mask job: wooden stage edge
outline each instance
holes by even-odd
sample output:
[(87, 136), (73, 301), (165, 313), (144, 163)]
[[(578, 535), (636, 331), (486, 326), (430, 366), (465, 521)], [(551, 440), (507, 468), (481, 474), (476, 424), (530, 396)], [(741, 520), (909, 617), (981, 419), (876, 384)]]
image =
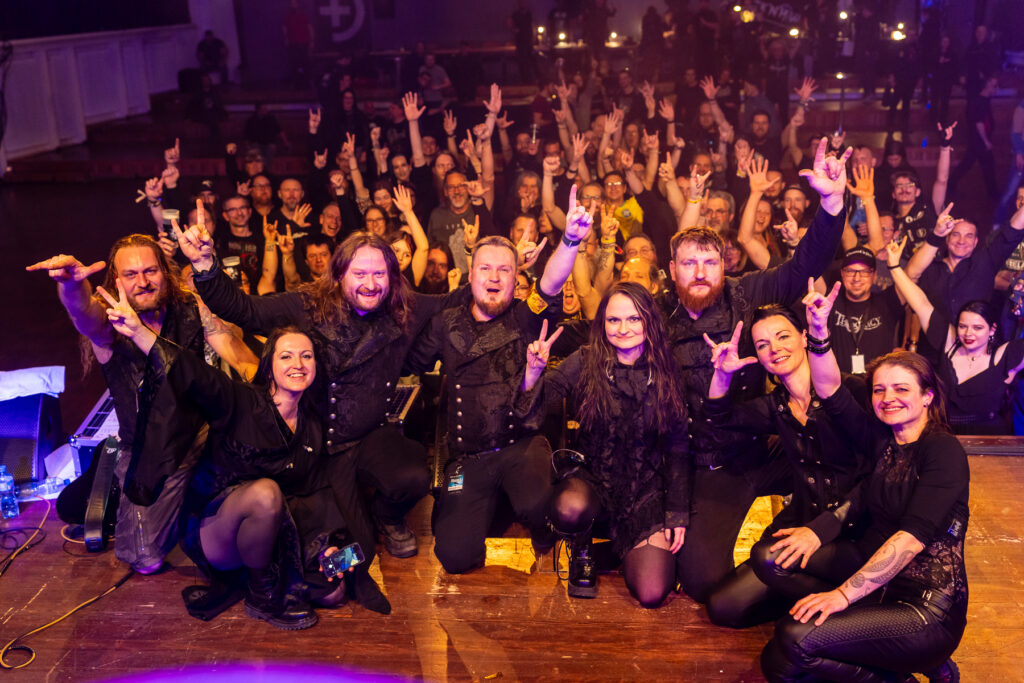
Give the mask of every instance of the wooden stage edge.
[[(703, 609), (684, 596), (674, 595), (658, 610), (642, 610), (629, 596), (620, 575), (602, 575), (596, 600), (570, 600), (552, 569), (551, 553), (536, 561), (527, 538), (489, 539), (487, 567), (465, 576), (448, 576), (432, 555), (428, 498), (411, 515), (420, 541), (420, 555), (407, 561), (383, 556), (373, 569), (394, 607), (387, 618), (352, 605), (320, 613), (320, 623), (312, 629), (290, 634), (245, 616), (240, 604), (208, 623), (187, 616), (180, 597), (181, 588), (196, 582), (195, 568), (176, 550), (162, 574), (132, 577), (119, 589), (60, 623), (24, 641), (35, 650), (36, 658), (27, 668), (0, 673), (2, 681), (101, 681), (132, 674), (151, 681), (153, 671), (185, 672), (196, 665), (215, 670), (220, 681), (241, 661), (264, 669), (262, 675), (248, 674), (249, 681), (308, 680), (294, 675), (273, 679), (267, 668), (276, 663), (324, 665), (391, 678), (430, 680), (617, 680), (760, 681), (758, 652), (771, 635), (771, 625), (736, 632), (711, 626)], [(1024, 641), (1024, 515), (1020, 502), (1024, 485), (1024, 458), (971, 455), (971, 517), (966, 551), (971, 598), (967, 633), (955, 657), (966, 681), (1023, 681), (1020, 650)], [(114, 584), (126, 571), (110, 552), (88, 556), (81, 545), (62, 550), (61, 525), (52, 512), (44, 527), (46, 539), (16, 560), (0, 581), (0, 643), (41, 626)], [(32, 503), (15, 522), (21, 526), (37, 526), (46, 504)], [(25, 661), (22, 652), (7, 655), (8, 664)], [(187, 680), (207, 680), (191, 673)]]

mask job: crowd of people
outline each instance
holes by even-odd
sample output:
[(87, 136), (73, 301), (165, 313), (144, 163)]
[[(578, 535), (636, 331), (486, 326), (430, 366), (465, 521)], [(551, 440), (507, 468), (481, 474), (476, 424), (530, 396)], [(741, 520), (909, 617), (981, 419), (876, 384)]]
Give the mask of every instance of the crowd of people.
[[(938, 178), (928, 194), (897, 141), (879, 150), (840, 135), (802, 132), (818, 86), (810, 76), (780, 99), (766, 82), (746, 74), (743, 105), (735, 98), (740, 84), (692, 66), (671, 98), (627, 68), (605, 85), (595, 58), (592, 72), (542, 80), (528, 121), (511, 121), (499, 85), (491, 85), (478, 120), (465, 121), (423, 88), (388, 104), (386, 116), (367, 116), (343, 71), (308, 118), (308, 176), (275, 177), (265, 149), (225, 146), (226, 172), (235, 191), (222, 199), (209, 179), (187, 187), (178, 143), (165, 151), (166, 169), (141, 190), (150, 213), (99, 262), (87, 265), (63, 253), (28, 267), (48, 271), (75, 326), (89, 342), (113, 396), (121, 427), (117, 556), (142, 573), (153, 572), (179, 541), (210, 581), (210, 589), (186, 598), (190, 613), (208, 619), (243, 597), (247, 613), (286, 630), (313, 626), (317, 612), (351, 599), (384, 614), (391, 608), (367, 570), (378, 543), (399, 559), (419, 552), (405, 516), (431, 489), (426, 446), (387, 420), (401, 379), (440, 370), (443, 386), (435, 407), (448, 454), (436, 493), (432, 549), (444, 570), (457, 575), (481, 567), (499, 501), (506, 498), (542, 554), (562, 539), (569, 549), (568, 595), (593, 598), (605, 563), (622, 569), (629, 592), (644, 608), (658, 608), (678, 584), (720, 626), (739, 628), (778, 619), (761, 661), (768, 680), (901, 680), (916, 671), (936, 680), (958, 680), (952, 656), (966, 624), (967, 585), (963, 559), (969, 477), (966, 454), (953, 434), (1007, 434), (1024, 421), (1024, 397), (1015, 376), (1024, 365), (1023, 186), (1015, 189), (1016, 204), (982, 242), (975, 222), (954, 217), (953, 121), (939, 120)], [(742, 566), (734, 566), (733, 547), (753, 499), (774, 493), (787, 501)], [(335, 585), (320, 573), (320, 557), (355, 541), (367, 557)], [(427, 87), (444, 71), (428, 58), (418, 76)], [(970, 106), (964, 127), (992, 147)], [(594, 538), (610, 539), (613, 559), (598, 561)], [(103, 272), (104, 285), (93, 290), (88, 277)]]

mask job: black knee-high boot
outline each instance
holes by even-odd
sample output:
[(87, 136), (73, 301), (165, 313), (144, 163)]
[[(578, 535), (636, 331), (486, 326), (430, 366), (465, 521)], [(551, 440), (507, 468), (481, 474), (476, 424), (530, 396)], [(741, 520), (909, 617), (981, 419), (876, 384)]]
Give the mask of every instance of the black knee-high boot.
[(249, 569), (249, 577), (245, 602), (245, 611), (248, 616), (266, 621), (276, 628), (287, 630), (300, 630), (312, 627), (319, 619), (307, 603), (286, 595), (283, 587), (281, 574), (276, 564), (272, 564), (265, 568), (259, 569)]

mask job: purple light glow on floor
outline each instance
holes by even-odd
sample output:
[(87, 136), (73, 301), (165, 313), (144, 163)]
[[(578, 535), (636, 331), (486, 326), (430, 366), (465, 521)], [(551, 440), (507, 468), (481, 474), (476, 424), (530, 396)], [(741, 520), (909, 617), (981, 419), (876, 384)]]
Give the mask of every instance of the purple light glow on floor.
[(339, 683), (343, 682), (364, 683), (389, 680), (395, 680), (395, 676), (358, 672), (340, 667), (330, 667), (322, 665), (271, 663), (267, 664), (236, 662), (217, 665), (191, 667), (172, 671), (156, 671), (106, 679), (109, 683), (179, 683), (209, 680), (215, 680), (219, 683)]

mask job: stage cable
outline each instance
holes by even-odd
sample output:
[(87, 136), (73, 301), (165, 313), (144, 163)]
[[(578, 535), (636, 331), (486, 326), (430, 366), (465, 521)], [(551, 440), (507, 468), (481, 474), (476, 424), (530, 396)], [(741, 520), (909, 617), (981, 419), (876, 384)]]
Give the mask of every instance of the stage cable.
[[(44, 625), (16, 637), (4, 645), (0, 652), (0, 668), (11, 670), (23, 668), (32, 663), (36, 656), (35, 651), (26, 645), (16, 643), (30, 636), (43, 631), (57, 624), (78, 611), (99, 600), (117, 589), (136, 573), (130, 569), (125, 575), (103, 592), (83, 602), (56, 619)], [(20, 664), (14, 665), (7, 663), (6, 658), (9, 653), (16, 651), (28, 653), (28, 659)]]
[[(23, 543), (19, 546), (9, 555), (5, 558), (0, 566), (0, 577), (2, 577), (13, 563), (17, 556), (29, 548), (39, 543), (32, 544), (32, 540), (40, 534), (52, 508), (52, 504), (49, 500), (45, 500), (46, 504), (46, 509), (38, 525)], [(27, 531), (27, 529), (22, 529), (8, 529), (5, 533), (21, 531)]]

